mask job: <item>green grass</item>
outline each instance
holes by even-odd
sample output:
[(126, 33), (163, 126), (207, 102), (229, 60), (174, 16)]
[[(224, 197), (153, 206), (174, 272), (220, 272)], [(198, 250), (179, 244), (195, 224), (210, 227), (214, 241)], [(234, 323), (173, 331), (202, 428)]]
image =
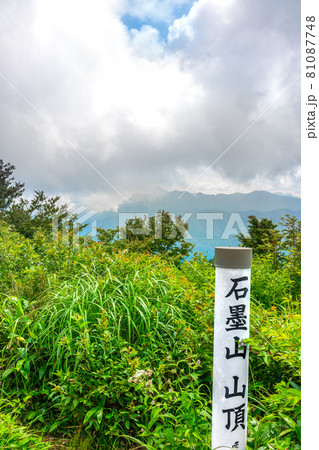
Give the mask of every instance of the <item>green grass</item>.
[[(22, 425), (19, 420), (17, 412), (18, 408), (14, 403), (1, 400), (0, 403), (0, 448), (4, 450), (7, 449), (16, 449), (27, 450), (25, 449), (43, 450), (52, 448), (50, 443), (44, 440), (39, 431), (32, 430), (28, 427)], [(11, 410), (9, 412), (3, 412)]]
[[(0, 393), (1, 405), (0, 448), (10, 448), (131, 449), (210, 449), (211, 431), (211, 395), (213, 352), (214, 268), (205, 258), (199, 255), (178, 268), (158, 256), (125, 252), (109, 254), (96, 242), (71, 251), (60, 242), (52, 242), (40, 235), (33, 241), (28, 241), (4, 228), (0, 234), (0, 354), (1, 376)], [(269, 261), (260, 259), (255, 269), (258, 282), (254, 284), (251, 302), (251, 318), (248, 447), (255, 450), (276, 448), (300, 450), (300, 301), (289, 297), (291, 289), (288, 272), (282, 271), (277, 286), (275, 282), (277, 271), (270, 272)]]

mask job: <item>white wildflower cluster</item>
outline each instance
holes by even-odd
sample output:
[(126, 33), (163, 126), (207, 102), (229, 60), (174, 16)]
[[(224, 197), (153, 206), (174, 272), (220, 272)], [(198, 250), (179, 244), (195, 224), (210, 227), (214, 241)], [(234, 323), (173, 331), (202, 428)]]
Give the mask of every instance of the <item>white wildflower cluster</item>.
[(149, 379), (152, 376), (153, 372), (151, 369), (146, 369), (148, 370), (138, 370), (134, 375), (134, 376), (129, 378), (128, 381), (131, 383), (140, 383), (144, 376), (146, 376), (148, 379), (146, 382), (146, 385), (150, 387), (152, 387), (152, 380)]

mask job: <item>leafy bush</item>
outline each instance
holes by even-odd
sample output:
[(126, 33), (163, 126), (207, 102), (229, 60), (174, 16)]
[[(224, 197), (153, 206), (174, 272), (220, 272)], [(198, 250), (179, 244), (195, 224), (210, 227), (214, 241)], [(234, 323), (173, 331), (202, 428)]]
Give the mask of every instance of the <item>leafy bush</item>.
[(250, 362), (251, 367), (253, 367), (254, 373), (265, 386), (269, 389), (277, 382), (283, 380), (287, 381), (291, 380), (296, 383), (300, 383), (301, 347), (300, 349), (301, 335), (301, 316), (298, 310), (299, 304), (288, 299), (284, 298), (282, 304), (278, 307), (274, 306), (269, 310), (264, 309), (252, 302), (251, 315)]
[(6, 404), (4, 409), (8, 409), (9, 405), (11, 409), (10, 414), (3, 412), (4, 406), (2, 399), (0, 402), (0, 449), (16, 449), (25, 450), (29, 449), (38, 450), (45, 450), (53, 448), (50, 443), (45, 441), (41, 438), (40, 433), (36, 434), (34, 430), (32, 431), (20, 424), (17, 418), (18, 414), (17, 413), (18, 408), (14, 403)]
[[(98, 242), (79, 242), (77, 246), (65, 241), (58, 235), (56, 241), (39, 232), (29, 241), (2, 223), (0, 230), (0, 343), (1, 397), (5, 402), (1, 413), (10, 433), (4, 434), (4, 442), (20, 442), (19, 432), (30, 448), (46, 448), (54, 437), (62, 448), (84, 449), (89, 448), (123, 449), (134, 448), (158, 449), (175, 448), (209, 449), (211, 437), (211, 393), (213, 357), (214, 267), (203, 255), (197, 254), (177, 267), (160, 256), (123, 250), (112, 251)], [(288, 264), (279, 271), (275, 269), (268, 255), (254, 258), (252, 274), (249, 405), (248, 428), (248, 448), (300, 448), (300, 304), (296, 265)], [(44, 440), (20, 425), (19, 420), (50, 434), (50, 439)], [(10, 415), (11, 404), (20, 404)]]
[[(199, 379), (201, 372), (192, 328), (196, 325), (192, 303), (193, 290), (186, 279), (178, 279), (178, 269), (170, 267), (158, 257), (123, 255), (104, 266), (104, 276), (98, 277), (83, 269), (80, 275), (62, 284), (39, 311), (31, 313), (30, 305), (18, 298), (8, 297), (2, 316), (2, 358), (8, 368), (2, 376), (4, 387), (26, 403), (26, 419), (50, 424), (44, 427), (48, 432), (76, 425), (95, 429), (109, 446), (123, 436), (141, 436), (150, 442), (157, 433), (161, 433), (164, 447), (169, 442), (172, 429), (176, 435), (182, 417), (182, 425), (179, 431), (180, 439), (190, 443), (205, 430), (209, 433), (210, 424), (205, 419), (209, 414), (207, 388), (201, 388)], [(161, 412), (154, 421), (153, 404)], [(147, 376), (136, 377), (138, 373), (147, 373)]]
[(273, 269), (272, 255), (265, 255), (267, 256), (255, 257), (254, 256), (253, 261), (251, 277), (251, 297), (259, 304), (263, 305), (263, 307), (268, 309), (272, 307), (281, 305), (284, 297), (290, 297), (293, 286), (293, 282), (291, 278), (289, 269), (286, 266), (279, 269)]
[(248, 441), (248, 448), (256, 450), (265, 450), (271, 448), (286, 450), (287, 448), (297, 450), (301, 450), (301, 396), (300, 387), (293, 382), (287, 383), (283, 381), (276, 385), (276, 392), (268, 396), (266, 395), (262, 396), (259, 405), (250, 407), (250, 415)]
[(16, 232), (13, 232), (9, 226), (0, 221), (0, 298), (4, 295), (17, 295), (25, 298), (32, 299), (40, 293), (47, 287), (45, 274), (43, 269), (43, 265), (39, 256), (34, 249), (33, 243)]
[(250, 372), (251, 376), (250, 399), (250, 412), (248, 448), (261, 450), (272, 447), (278, 449), (300, 449), (301, 435), (300, 427), (301, 421), (301, 400), (300, 391), (301, 375), (300, 366), (301, 362), (300, 345), (301, 339), (300, 330), (301, 320), (299, 303), (284, 298), (283, 304), (278, 307), (273, 306), (270, 310), (266, 310), (252, 302), (251, 315), (251, 336), (249, 340), (250, 350)]

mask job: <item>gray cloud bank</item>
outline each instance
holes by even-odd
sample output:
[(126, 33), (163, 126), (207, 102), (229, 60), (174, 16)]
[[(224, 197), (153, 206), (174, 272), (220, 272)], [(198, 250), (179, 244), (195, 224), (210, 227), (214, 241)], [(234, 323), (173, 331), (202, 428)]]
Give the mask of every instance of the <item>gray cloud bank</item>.
[[(113, 186), (126, 198), (138, 192), (155, 190), (159, 188), (198, 191), (213, 193), (267, 189), (298, 194), (300, 187), (300, 13), (300, 1), (253, 0), (237, 1), (197, 0), (187, 15), (172, 20), (172, 1), (166, 0), (169, 25), (167, 40), (163, 40), (155, 28), (147, 24), (139, 30), (128, 30), (120, 19), (127, 11), (145, 18), (158, 11), (155, 0), (128, 2), (123, 0), (67, 1), (14, 0), (0, 3), (0, 53), (1, 57), (0, 112), (1, 158), (15, 164), (17, 176), (32, 189), (42, 188), (47, 192), (104, 209), (117, 205), (123, 200)], [(217, 162), (212, 164), (242, 133), (243, 135)], [(165, 20), (165, 10), (161, 8), (161, 20)], [(244, 134), (260, 115), (259, 120)]]

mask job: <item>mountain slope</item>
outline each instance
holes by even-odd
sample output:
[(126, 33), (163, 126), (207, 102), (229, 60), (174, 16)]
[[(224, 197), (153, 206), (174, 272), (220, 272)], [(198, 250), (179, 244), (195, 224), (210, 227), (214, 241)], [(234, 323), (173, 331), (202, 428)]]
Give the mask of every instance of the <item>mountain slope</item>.
[(278, 224), (280, 218), (286, 214), (293, 215), (300, 219), (301, 215), (301, 199), (296, 197), (270, 193), (266, 191), (256, 191), (246, 194), (240, 193), (211, 195), (200, 193), (193, 194), (187, 192), (173, 191), (169, 192), (163, 191), (156, 197), (152, 198), (139, 195), (134, 196), (128, 201), (120, 205), (117, 212), (111, 211), (104, 211), (97, 214), (94, 218), (97, 222), (97, 226), (102, 226), (106, 228), (114, 228), (118, 225), (123, 225), (127, 219), (136, 215), (150, 217), (160, 210), (166, 210), (176, 215), (180, 214), (189, 225), (190, 242), (195, 244), (195, 251), (202, 251), (212, 258), (215, 246), (238, 246), (238, 241), (236, 236), (238, 232), (247, 233), (248, 215), (254, 215), (259, 218), (265, 217)]

